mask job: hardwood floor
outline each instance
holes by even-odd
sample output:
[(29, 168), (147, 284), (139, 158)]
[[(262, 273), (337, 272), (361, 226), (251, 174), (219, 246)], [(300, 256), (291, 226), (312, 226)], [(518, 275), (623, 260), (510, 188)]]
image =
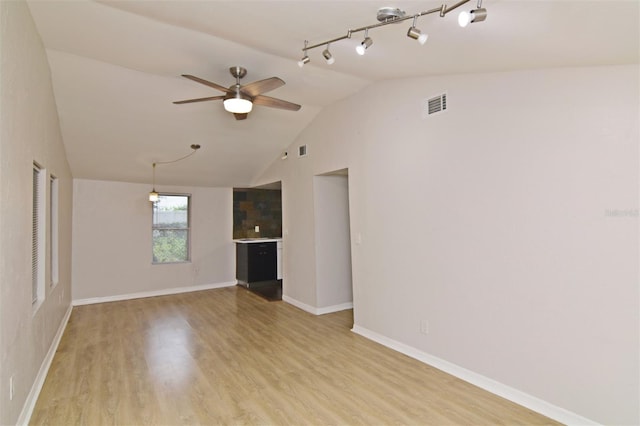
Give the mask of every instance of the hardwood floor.
[(432, 425), (556, 424), (551, 420), (350, 332), (353, 312), (345, 311), (315, 317), (283, 302), (269, 302), (241, 288), (231, 287), (193, 293), (75, 307), (32, 416), (31, 425), (114, 425), (247, 424)]

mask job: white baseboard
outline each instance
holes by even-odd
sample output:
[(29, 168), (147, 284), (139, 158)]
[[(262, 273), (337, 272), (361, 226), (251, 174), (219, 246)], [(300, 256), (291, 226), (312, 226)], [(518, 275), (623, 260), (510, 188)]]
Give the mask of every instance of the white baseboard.
[(316, 308), (312, 306), (299, 301), (290, 297), (286, 295), (282, 295), (282, 300), (296, 307), (312, 314), (317, 315), (315, 311)]
[(352, 331), (375, 342), (411, 357), (481, 388), (501, 397), (539, 413), (566, 425), (598, 425), (598, 423), (545, 401), (484, 376), (434, 356), (365, 328), (354, 324)]
[(73, 306), (76, 306), (110, 302), (144, 298), (169, 295), (206, 290), (234, 286), (237, 284), (237, 280), (234, 281), (219, 283), (199, 285), (195, 286), (181, 287), (158, 290), (125, 294), (119, 295), (81, 299), (72, 300)]
[(314, 315), (321, 315), (353, 308), (353, 303), (351, 302), (325, 307), (317, 308), (299, 301), (283, 294), (282, 300), (305, 311), (310, 313)]
[(50, 347), (43, 361), (33, 384), (26, 399), (21, 412), (18, 418), (17, 425), (28, 425), (30, 419), (43, 386), (50, 367), (60, 342), (65, 330), (72, 311), (72, 305), (69, 306), (61, 322)]
[(316, 308), (316, 315), (321, 315), (351, 309), (353, 308), (353, 303), (351, 302), (346, 302), (348, 303), (344, 303), (325, 307)]

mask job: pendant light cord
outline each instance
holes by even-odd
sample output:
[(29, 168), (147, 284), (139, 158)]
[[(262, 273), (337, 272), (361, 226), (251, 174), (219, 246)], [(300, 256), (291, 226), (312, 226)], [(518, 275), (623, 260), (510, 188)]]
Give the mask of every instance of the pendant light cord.
[(193, 155), (199, 148), (200, 150), (200, 145), (198, 144), (193, 144), (189, 147), (194, 151), (184, 156), (174, 160), (168, 161), (160, 161), (152, 163), (153, 172), (152, 175), (152, 184), (153, 192), (155, 192), (155, 173), (156, 167), (157, 165), (174, 163), (185, 159)]
[(177, 162), (185, 159), (193, 155), (200, 147), (200, 145), (194, 144), (192, 145), (191, 146), (192, 152), (184, 156), (174, 160), (168, 161), (162, 161), (154, 162), (153, 165), (155, 171), (155, 166), (161, 164), (168, 164)]

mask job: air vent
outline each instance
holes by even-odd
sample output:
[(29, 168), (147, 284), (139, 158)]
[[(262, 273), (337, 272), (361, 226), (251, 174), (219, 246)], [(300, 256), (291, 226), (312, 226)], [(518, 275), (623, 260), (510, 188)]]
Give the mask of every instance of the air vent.
[(446, 93), (441, 95), (437, 96), (427, 99), (424, 104), (423, 118), (439, 113), (443, 112), (447, 110), (447, 97)]
[(303, 157), (307, 156), (307, 145), (302, 145), (298, 147), (298, 155), (299, 157)]

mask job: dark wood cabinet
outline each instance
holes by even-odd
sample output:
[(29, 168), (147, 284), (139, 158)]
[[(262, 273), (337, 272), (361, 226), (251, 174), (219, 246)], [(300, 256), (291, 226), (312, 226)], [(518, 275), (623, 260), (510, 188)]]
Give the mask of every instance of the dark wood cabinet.
[(253, 283), (275, 280), (277, 279), (277, 249), (276, 242), (262, 242), (258, 243), (236, 243), (236, 277), (239, 283), (248, 287)]

